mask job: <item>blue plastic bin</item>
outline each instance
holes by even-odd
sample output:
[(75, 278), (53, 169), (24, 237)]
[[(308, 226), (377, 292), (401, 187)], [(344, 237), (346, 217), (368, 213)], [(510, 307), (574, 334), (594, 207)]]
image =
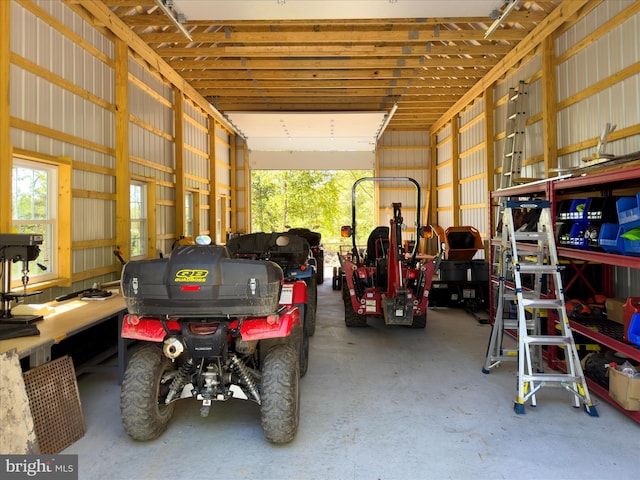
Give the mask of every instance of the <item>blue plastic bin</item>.
[(627, 334), (628, 341), (636, 345), (640, 346), (640, 313), (636, 313), (632, 315)]
[(586, 199), (574, 199), (571, 204), (568, 214), (568, 219), (576, 221), (577, 220), (586, 220), (587, 210)]
[(640, 200), (640, 192), (635, 197), (622, 197), (617, 200), (616, 204), (618, 215), (619, 224), (627, 230), (637, 227), (640, 227), (640, 210), (639, 206)]
[(570, 233), (570, 241), (569, 243), (571, 247), (576, 248), (588, 250), (589, 246), (587, 242), (587, 238), (586, 234), (589, 226), (589, 224), (580, 222), (572, 225)]
[(608, 223), (604, 223), (600, 229), (599, 240), (599, 244), (607, 253), (622, 254), (624, 249), (623, 244), (623, 238), (620, 236), (622, 232), (619, 224)]
[[(622, 235), (632, 229), (625, 228), (621, 225), (621, 230), (620, 234), (623, 242), (622, 247), (623, 245), (623, 254), (633, 256), (640, 256), (640, 240), (631, 240), (623, 237)], [(639, 226), (634, 228), (640, 228)]]

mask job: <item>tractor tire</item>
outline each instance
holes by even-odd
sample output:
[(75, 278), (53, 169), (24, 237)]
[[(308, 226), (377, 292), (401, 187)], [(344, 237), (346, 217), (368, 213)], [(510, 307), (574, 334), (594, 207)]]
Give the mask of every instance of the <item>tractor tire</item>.
[(424, 329), (426, 326), (426, 314), (422, 314), (424, 315), (417, 315), (413, 317), (412, 324), (408, 327), (411, 328), (416, 329), (420, 328)]
[(300, 352), (299, 353), (300, 377), (304, 377), (307, 373), (309, 361), (309, 337), (307, 329), (306, 320), (302, 328), (302, 337), (299, 348)]
[(300, 409), (300, 396), (299, 383), (300, 373), (297, 352), (289, 345), (282, 344), (273, 347), (265, 357), (262, 369), (261, 400), (261, 422), (264, 435), (269, 442), (277, 444), (288, 443), (295, 437), (298, 428)]
[(346, 326), (350, 328), (355, 327), (353, 328), (367, 327), (367, 317), (364, 315), (360, 315), (355, 312), (352, 305), (350, 296), (344, 294), (344, 288), (343, 290), (343, 295), (345, 310), (345, 322)]
[(316, 276), (317, 280), (317, 284), (323, 284), (324, 280), (324, 256), (323, 254), (319, 254), (316, 258), (317, 267)]
[(309, 337), (313, 336), (315, 332), (316, 328), (317, 295), (317, 282), (315, 277), (309, 277), (308, 279), (304, 279), (307, 285), (307, 303), (306, 314), (307, 332)]
[(152, 343), (144, 346), (134, 353), (128, 363), (122, 384), (120, 401), (121, 417), (125, 432), (132, 438), (139, 441), (148, 441), (156, 438), (164, 432), (172, 416), (174, 409), (174, 403), (167, 405), (159, 403), (165, 398), (170, 384), (161, 384), (162, 377), (167, 373), (176, 369), (175, 364), (165, 357), (160, 348)]

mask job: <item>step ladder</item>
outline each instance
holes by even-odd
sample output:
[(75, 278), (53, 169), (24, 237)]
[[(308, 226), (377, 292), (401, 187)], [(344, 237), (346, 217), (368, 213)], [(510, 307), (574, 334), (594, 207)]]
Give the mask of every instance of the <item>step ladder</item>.
[(509, 89), (509, 95), (508, 99), (504, 149), (502, 164), (500, 188), (507, 188), (521, 182), (520, 178), (525, 141), (525, 131), (527, 111), (528, 86), (526, 82), (520, 81), (517, 89), (513, 87)]
[[(551, 213), (551, 203), (546, 200), (513, 200), (504, 198), (500, 207), (503, 212), (501, 239), (501, 253), (498, 266), (499, 274), (498, 298), (495, 316), (482, 373), (487, 373), (504, 361), (518, 361), (517, 395), (513, 406), (517, 414), (525, 414), (525, 403), (531, 399), (531, 406), (536, 406), (536, 393), (545, 386), (562, 387), (572, 394), (574, 407), (580, 407), (581, 402), (588, 415), (599, 416), (591, 400), (566, 311), (560, 266), (556, 249)], [(566, 373), (558, 372), (544, 373), (542, 348), (546, 347), (564, 348)], [(520, 231), (515, 228), (514, 214), (526, 211), (539, 214), (536, 231)], [(541, 319), (553, 315), (559, 319), (559, 333), (551, 332), (541, 334)], [(515, 302), (516, 319), (504, 319), (505, 305), (509, 301)], [(502, 345), (505, 334), (515, 338), (516, 348), (507, 349)], [(528, 289), (523, 284), (523, 280), (530, 280)], [(508, 280), (511, 287), (508, 291)]]

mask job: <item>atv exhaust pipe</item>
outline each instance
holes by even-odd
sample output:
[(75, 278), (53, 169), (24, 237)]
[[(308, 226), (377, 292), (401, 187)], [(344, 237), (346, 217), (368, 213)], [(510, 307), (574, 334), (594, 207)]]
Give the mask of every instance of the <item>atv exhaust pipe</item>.
[(182, 342), (178, 338), (174, 337), (170, 337), (164, 340), (163, 351), (165, 356), (172, 360), (174, 360), (182, 354), (184, 350), (184, 346)]

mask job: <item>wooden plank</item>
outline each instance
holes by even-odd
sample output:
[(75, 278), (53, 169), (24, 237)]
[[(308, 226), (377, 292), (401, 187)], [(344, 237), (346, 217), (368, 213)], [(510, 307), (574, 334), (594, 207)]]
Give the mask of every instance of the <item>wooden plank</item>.
[(0, 232), (12, 232), (12, 185), (12, 147), (10, 141), (10, 77), (10, 14), (11, 2), (0, 1), (0, 140), (0, 171), (4, 172), (0, 177)]
[(123, 40), (115, 39), (115, 56), (116, 60), (115, 75), (115, 103), (117, 108), (115, 115), (115, 163), (118, 174), (115, 179), (116, 185), (116, 218), (115, 225), (117, 244), (120, 248), (123, 258), (129, 259), (131, 254), (129, 241), (131, 225), (130, 218), (130, 181), (129, 158), (129, 96), (128, 88), (129, 84), (128, 65), (128, 46)]
[(543, 41), (542, 62), (542, 95), (543, 99), (542, 112), (543, 118), (547, 121), (543, 121), (543, 143), (544, 165), (544, 177), (549, 179), (551, 170), (558, 167), (557, 138), (557, 106), (556, 102), (557, 94), (557, 86), (554, 40), (549, 36)]

